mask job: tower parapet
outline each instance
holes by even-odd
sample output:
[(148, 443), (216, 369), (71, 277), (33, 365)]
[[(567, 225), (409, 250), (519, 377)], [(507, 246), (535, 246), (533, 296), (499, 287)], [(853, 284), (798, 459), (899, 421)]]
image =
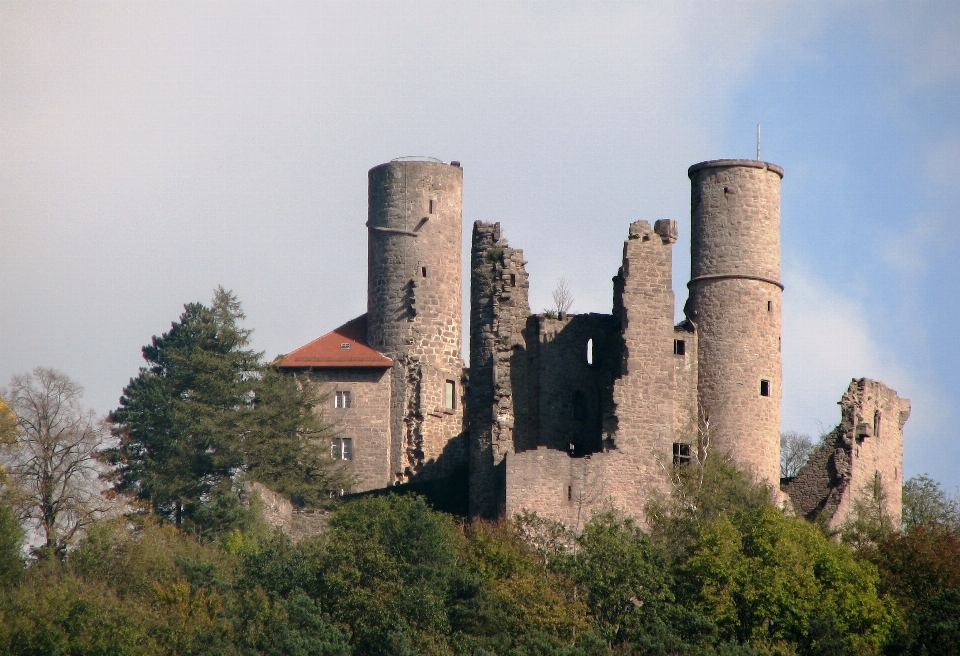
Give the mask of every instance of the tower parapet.
[(690, 297), (684, 312), (698, 330), (698, 395), (701, 413), (709, 432), (710, 448), (729, 453), (739, 465), (778, 488), (779, 475), (779, 443), (782, 370), (780, 348), (782, 285), (780, 281), (780, 244), (779, 221), (781, 167), (757, 160), (715, 160), (695, 164), (687, 171), (691, 181), (691, 264)]

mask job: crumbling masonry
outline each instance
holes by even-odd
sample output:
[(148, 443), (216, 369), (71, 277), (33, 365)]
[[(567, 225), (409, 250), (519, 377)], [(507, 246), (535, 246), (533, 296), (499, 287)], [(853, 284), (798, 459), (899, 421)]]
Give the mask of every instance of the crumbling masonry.
[(715, 160), (691, 166), (691, 275), (683, 322), (673, 326), (672, 248), (679, 236), (675, 220), (639, 221), (630, 224), (620, 267), (614, 279), (611, 314), (532, 314), (523, 251), (509, 247), (498, 223), (474, 223), (470, 267), (470, 369), (465, 371), (461, 358), (461, 166), (422, 158), (395, 161), (370, 169), (369, 184), (368, 312), (285, 357), (282, 367), (311, 372), (331, 390), (324, 413), (338, 422), (341, 438), (333, 446), (334, 457), (352, 459), (359, 492), (413, 480), (469, 473), (470, 514), (479, 517), (511, 516), (526, 509), (577, 527), (597, 508), (614, 506), (643, 519), (643, 508), (654, 492), (669, 492), (672, 469), (708, 454), (729, 458), (780, 492), (783, 504), (836, 525), (850, 516), (856, 496), (878, 481), (885, 491), (890, 516), (899, 519), (903, 430), (910, 404), (880, 382), (855, 380), (841, 402), (842, 422), (794, 480), (779, 481), (781, 374), (780, 183), (784, 173), (778, 166), (756, 160)]

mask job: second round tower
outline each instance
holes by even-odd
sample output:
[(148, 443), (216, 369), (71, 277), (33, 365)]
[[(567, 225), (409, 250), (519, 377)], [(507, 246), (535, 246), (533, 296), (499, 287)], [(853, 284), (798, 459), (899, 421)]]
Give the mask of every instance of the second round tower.
[(699, 336), (698, 357), (700, 413), (709, 431), (710, 448), (715, 452), (729, 453), (740, 466), (779, 489), (780, 411), (782, 371), (780, 347), (782, 286), (780, 279), (780, 239), (779, 222), (781, 167), (757, 160), (715, 160), (695, 164), (687, 171), (691, 181), (691, 276), (687, 316), (696, 325)]

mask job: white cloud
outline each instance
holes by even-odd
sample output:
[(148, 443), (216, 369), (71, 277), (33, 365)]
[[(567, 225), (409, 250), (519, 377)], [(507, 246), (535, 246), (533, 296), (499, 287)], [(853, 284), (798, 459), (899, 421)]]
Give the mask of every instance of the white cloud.
[(899, 395), (912, 400), (912, 414), (905, 428), (905, 454), (907, 474), (917, 473), (913, 464), (925, 460), (928, 470), (937, 465), (927, 457), (932, 450), (947, 454), (954, 449), (942, 429), (951, 411), (950, 403), (935, 387), (926, 382), (922, 373), (905, 367), (894, 347), (881, 344), (874, 335), (864, 309), (859, 302), (810, 275), (797, 271), (784, 271), (785, 289), (783, 323), (783, 385), (782, 426), (784, 430), (796, 430), (816, 436), (822, 429), (830, 430), (840, 421), (837, 403), (851, 379), (865, 377), (881, 381), (897, 391)]

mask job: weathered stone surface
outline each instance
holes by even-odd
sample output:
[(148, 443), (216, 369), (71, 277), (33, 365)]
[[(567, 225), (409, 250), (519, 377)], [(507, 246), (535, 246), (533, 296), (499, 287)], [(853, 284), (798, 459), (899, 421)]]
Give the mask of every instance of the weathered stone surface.
[(796, 514), (825, 520), (828, 526), (836, 527), (851, 519), (857, 498), (868, 498), (873, 493), (872, 486), (877, 479), (882, 487), (886, 513), (897, 526), (900, 522), (901, 508), (903, 426), (910, 414), (910, 401), (899, 397), (896, 392), (882, 383), (865, 378), (853, 380), (840, 401), (841, 420), (793, 480), (783, 481), (783, 489), (789, 496)]
[[(461, 442), (453, 442), (459, 452), (456, 457), (444, 453), (463, 429), (463, 364), (461, 356), (461, 257), (462, 167), (429, 161), (392, 161), (369, 170), (368, 241), (368, 343), (393, 359), (389, 428), (391, 437), (389, 471), (395, 484), (415, 477), (441, 474), (450, 467), (431, 467), (432, 463), (464, 458)], [(453, 383), (455, 401), (452, 408), (446, 407), (445, 391), (448, 383)]]

